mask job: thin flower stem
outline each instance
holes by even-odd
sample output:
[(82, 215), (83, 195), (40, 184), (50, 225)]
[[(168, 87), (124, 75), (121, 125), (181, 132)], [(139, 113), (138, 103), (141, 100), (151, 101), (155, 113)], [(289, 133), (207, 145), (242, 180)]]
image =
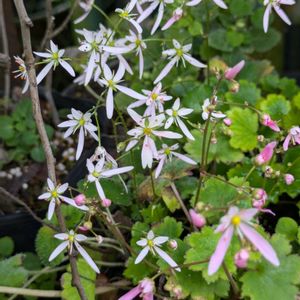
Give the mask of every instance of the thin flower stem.
[(101, 128), (99, 122), (97, 110), (94, 111), (94, 116), (96, 121), (98, 136), (98, 146), (101, 147)]
[(243, 183), (245, 183), (249, 177), (253, 172), (256, 168), (256, 166), (253, 166), (249, 171), (245, 178), (244, 177)]
[(238, 298), (240, 293), (239, 288), (237, 284), (229, 271), (225, 263), (223, 262), (222, 266), (229, 281), (232, 287), (233, 291), (234, 294), (236, 298)]
[(154, 200), (157, 199), (157, 195), (156, 192), (154, 179), (153, 175), (153, 171), (152, 168), (149, 168), (150, 177), (151, 181), (152, 190), (153, 194), (153, 198)]
[(174, 182), (171, 182), (171, 187), (181, 207), (187, 219), (190, 223), (194, 230), (195, 231), (197, 231), (197, 228), (193, 223), (189, 213), (180, 195)]
[(109, 24), (110, 22), (110, 26), (114, 27), (115, 25), (111, 20), (109, 16), (98, 6), (94, 3), (92, 6), (108, 21)]

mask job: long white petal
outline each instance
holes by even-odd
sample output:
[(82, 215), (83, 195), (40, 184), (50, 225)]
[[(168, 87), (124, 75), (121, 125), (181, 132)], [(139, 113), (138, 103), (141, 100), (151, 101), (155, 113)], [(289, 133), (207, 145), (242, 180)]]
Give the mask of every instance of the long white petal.
[(80, 157), (84, 146), (84, 131), (82, 127), (81, 127), (79, 131), (79, 135), (77, 148), (76, 155), (76, 159), (77, 161)]
[(183, 54), (184, 59), (190, 63), (192, 65), (198, 68), (206, 68), (207, 66), (194, 58), (191, 56), (187, 54)]
[(44, 78), (48, 73), (53, 66), (54, 64), (54, 62), (52, 61), (48, 63), (40, 72), (37, 76), (36, 81), (37, 79), (37, 84), (39, 84)]
[(144, 68), (144, 59), (143, 55), (142, 50), (141, 48), (139, 51), (139, 79), (142, 79)]
[(197, 165), (197, 162), (196, 162), (190, 158), (182, 154), (176, 152), (172, 152), (172, 154), (176, 157), (177, 157), (181, 160), (189, 164), (196, 165)]
[(275, 5), (274, 8), (275, 11), (278, 15), (286, 24), (291, 25), (291, 22), (289, 18), (286, 14), (281, 8), (280, 6)]
[(135, 27), (138, 32), (138, 33), (142, 33), (143, 29), (142, 28), (139, 24), (140, 23), (137, 23), (134, 19), (130, 18), (126, 19)]
[(155, 22), (151, 31), (151, 35), (153, 35), (155, 33), (159, 26), (162, 20), (164, 12), (164, 4), (165, 3), (161, 2), (158, 10), (158, 14)]
[(178, 118), (176, 119), (179, 126), (182, 131), (187, 138), (191, 140), (195, 140), (195, 139), (190, 132), (187, 127), (184, 123), (180, 118)]
[(142, 166), (144, 169), (148, 166), (150, 168), (152, 167), (153, 159), (153, 155), (149, 142), (149, 137), (147, 136), (145, 136), (141, 153)]
[(167, 76), (167, 75), (171, 70), (178, 60), (177, 56), (176, 58), (175, 56), (173, 59), (168, 62), (168, 63), (163, 69), (157, 77), (154, 82), (154, 84), (156, 84), (162, 80), (163, 78)]
[(57, 233), (59, 234), (55, 234), (54, 236), (56, 239), (63, 240), (67, 240), (68, 238), (68, 234), (64, 233)]
[(101, 46), (101, 47), (103, 50), (112, 54), (122, 54), (130, 52), (132, 49), (129, 47), (122, 47), (106, 46)]
[(67, 248), (69, 242), (67, 241), (65, 241), (63, 242), (55, 248), (55, 249), (51, 254), (49, 258), (49, 262), (50, 262), (54, 259), (62, 252)]
[(108, 170), (102, 172), (101, 175), (105, 177), (110, 177), (115, 175), (120, 174), (126, 173), (132, 170), (133, 168), (133, 166), (127, 166), (129, 167), (124, 167)]
[(119, 82), (123, 77), (125, 73), (125, 68), (123, 64), (119, 64), (118, 70), (117, 71), (114, 77), (114, 82)]
[(74, 241), (74, 243), (77, 249), (82, 256), (85, 260), (96, 273), (100, 273), (100, 271), (96, 264), (95, 263), (83, 247), (76, 241)]
[(270, 4), (268, 4), (265, 10), (263, 18), (263, 24), (264, 32), (267, 33), (269, 24), (269, 18), (271, 13), (272, 5)]
[(96, 179), (95, 183), (97, 191), (101, 199), (105, 199), (106, 197), (104, 193), (103, 189), (99, 181), (97, 180)]
[(158, 7), (159, 3), (159, 1), (153, 1), (143, 12), (139, 17), (137, 20), (138, 23), (141, 23), (143, 21), (152, 14), (153, 11)]
[(162, 137), (173, 139), (183, 138), (182, 137), (182, 135), (171, 131), (152, 131), (153, 134), (157, 136)]
[(34, 54), (40, 57), (47, 58), (53, 57), (51, 56), (53, 55), (47, 52), (39, 52), (33, 51)]
[(188, 2), (185, 4), (188, 6), (195, 6), (199, 4), (202, 0), (192, 0)]
[(217, 6), (218, 5), (220, 8), (227, 9), (228, 8), (226, 4), (225, 4), (223, 0), (213, 0)]
[(48, 209), (47, 216), (48, 220), (52, 220), (51, 219), (54, 213), (55, 207), (56, 204), (55, 199), (52, 199), (49, 204)]
[(176, 269), (175, 270), (180, 272), (181, 270), (178, 266), (178, 265), (168, 254), (158, 247), (154, 246), (154, 248), (158, 255), (166, 262), (172, 267)]
[(136, 258), (135, 263), (136, 264), (140, 263), (146, 256), (148, 253), (150, 249), (149, 246), (145, 246), (147, 247), (143, 248)]
[(71, 65), (64, 60), (62, 59), (60, 59), (59, 62), (62, 67), (73, 77), (75, 77), (75, 73)]
[(114, 104), (113, 91), (110, 87), (107, 92), (106, 103), (106, 110), (107, 118), (110, 119), (112, 118), (114, 109)]
[(161, 172), (166, 159), (166, 156), (164, 157), (160, 160), (158, 165), (155, 171), (155, 178), (158, 178)]
[(114, 86), (121, 92), (135, 99), (140, 100), (144, 100), (145, 98), (145, 96), (127, 87), (119, 85)]

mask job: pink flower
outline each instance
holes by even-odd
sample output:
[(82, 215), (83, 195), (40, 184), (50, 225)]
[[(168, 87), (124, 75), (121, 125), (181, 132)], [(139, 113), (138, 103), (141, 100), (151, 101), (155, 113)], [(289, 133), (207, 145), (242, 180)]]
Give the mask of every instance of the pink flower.
[(183, 11), (182, 8), (178, 7), (180, 8), (176, 8), (174, 12), (173, 11), (173, 16), (169, 19), (161, 29), (162, 31), (166, 30), (171, 27), (174, 23), (181, 19), (183, 15)]
[(268, 196), (265, 190), (260, 188), (258, 189), (256, 189), (253, 193), (254, 198), (252, 199), (252, 203), (253, 207), (257, 209), (261, 212), (269, 213), (273, 215), (276, 215), (269, 209), (262, 208), (265, 206)]
[(279, 126), (278, 126), (276, 121), (273, 121), (269, 115), (268, 114), (264, 114), (261, 121), (263, 125), (268, 127), (274, 131), (277, 132), (281, 131), (280, 130)]
[(139, 285), (135, 287), (128, 292), (117, 300), (130, 300), (135, 299), (138, 295), (144, 300), (152, 300), (154, 299), (154, 295), (153, 297), (155, 287), (154, 283), (151, 279), (147, 278), (146, 278), (141, 281), (140, 281)]
[(232, 68), (228, 68), (225, 72), (225, 78), (228, 80), (232, 80), (237, 76), (244, 66), (245, 65), (245, 61), (243, 60), (241, 61), (233, 67)]
[(258, 232), (254, 230), (253, 225), (251, 221), (258, 212), (258, 210), (253, 208), (240, 210), (238, 207), (231, 207), (228, 212), (228, 214), (221, 218), (221, 224), (216, 228), (215, 232), (222, 232), (222, 235), (219, 241), (215, 251), (211, 257), (209, 262), (208, 269), (208, 274), (210, 275), (214, 274), (218, 270), (222, 263), (231, 241), (233, 235), (235, 231), (240, 235), (238, 236), (244, 237), (252, 244), (256, 247), (261, 254), (271, 263), (276, 266), (279, 266), (280, 263), (276, 254), (272, 247)]
[(239, 268), (246, 268), (247, 266), (248, 261), (249, 257), (249, 253), (247, 249), (241, 249), (240, 251), (236, 253), (234, 258), (235, 262), (235, 265)]
[(267, 144), (263, 150), (256, 156), (255, 161), (258, 165), (262, 165), (270, 161), (273, 155), (274, 149), (276, 147), (277, 143), (276, 142), (272, 142), (268, 144)]
[(268, 30), (269, 22), (269, 18), (273, 8), (277, 14), (287, 25), (291, 25), (291, 21), (290, 20), (283, 10), (280, 7), (281, 4), (288, 5), (294, 5), (296, 2), (293, 0), (264, 0), (264, 4), (266, 7), (265, 12), (263, 18), (263, 22), (264, 32), (266, 33)]
[(225, 118), (224, 120), (223, 118), (223, 123), (227, 126), (229, 127), (230, 125), (231, 127), (232, 121), (230, 118)]
[(198, 213), (193, 209), (190, 209), (189, 212), (193, 225), (197, 227), (197, 228), (201, 228), (206, 224), (206, 220), (204, 216)]
[(103, 198), (105, 199), (101, 199), (101, 203), (103, 207), (107, 207), (106, 208), (111, 206), (111, 200), (107, 198)]
[(77, 195), (74, 199), (74, 200), (77, 206), (81, 206), (85, 204), (86, 200), (86, 198), (84, 194), (81, 194)]
[(291, 185), (294, 181), (295, 180), (293, 175), (291, 174), (285, 174), (284, 177), (285, 182), (287, 185)]
[(295, 126), (291, 128), (288, 135), (286, 137), (284, 141), (283, 146), (284, 151), (287, 151), (291, 140), (293, 145), (300, 144), (300, 128), (299, 126)]

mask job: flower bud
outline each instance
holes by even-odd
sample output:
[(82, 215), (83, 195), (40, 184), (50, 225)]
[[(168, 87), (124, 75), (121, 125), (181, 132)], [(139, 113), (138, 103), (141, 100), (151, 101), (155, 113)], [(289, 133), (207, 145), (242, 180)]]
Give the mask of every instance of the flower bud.
[(103, 198), (105, 199), (101, 199), (101, 202), (102, 206), (107, 208), (110, 207), (111, 203), (111, 200), (107, 198)]
[(85, 204), (86, 202), (86, 198), (84, 194), (81, 194), (77, 195), (74, 199), (74, 200), (77, 206), (81, 206)]
[(265, 138), (264, 137), (263, 135), (259, 135), (258, 134), (257, 139), (259, 142), (263, 142)]
[(190, 209), (189, 212), (193, 225), (198, 228), (202, 228), (206, 223), (206, 220), (204, 216), (198, 213), (193, 209)]
[(291, 174), (285, 174), (284, 177), (285, 182), (287, 185), (291, 185), (294, 181), (294, 176)]
[(231, 127), (232, 121), (230, 118), (225, 118), (224, 120), (223, 118), (223, 123), (227, 126), (229, 127), (230, 125)]
[(168, 244), (171, 249), (176, 250), (178, 246), (177, 241), (173, 239), (171, 240), (170, 240)]
[(82, 225), (88, 230), (92, 229), (93, 225), (91, 221), (87, 221)]
[(237, 64), (231, 68), (228, 68), (225, 72), (225, 78), (228, 80), (232, 80), (237, 76), (244, 66), (245, 65), (245, 61), (243, 60), (241, 61)]
[(97, 235), (96, 238), (97, 243), (100, 244), (103, 242), (103, 237), (101, 235)]
[(234, 257), (235, 265), (239, 268), (246, 268), (247, 266), (248, 261), (249, 257), (249, 253), (248, 250), (245, 249), (241, 249), (240, 251), (236, 253)]
[(117, 152), (119, 153), (125, 149), (126, 145), (124, 142), (121, 142), (117, 144)]
[(240, 85), (239, 83), (233, 80), (233, 81), (230, 82), (229, 87), (230, 92), (235, 93), (237, 93), (239, 91)]
[(258, 200), (266, 200), (268, 197), (266, 191), (264, 189), (258, 188), (259, 189), (255, 189), (252, 194), (255, 199)]

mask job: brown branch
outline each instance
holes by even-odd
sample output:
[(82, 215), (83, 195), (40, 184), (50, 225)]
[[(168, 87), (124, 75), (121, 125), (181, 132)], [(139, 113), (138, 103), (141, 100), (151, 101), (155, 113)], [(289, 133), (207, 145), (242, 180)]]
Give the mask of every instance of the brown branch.
[[(24, 4), (23, 0), (14, 0), (15, 6), (17, 11), (21, 26), (21, 30), (26, 64), (27, 70), (30, 86), (30, 94), (32, 102), (33, 110), (33, 116), (35, 120), (38, 131), (46, 158), (48, 174), (49, 178), (56, 184), (55, 166), (55, 161), (50, 144), (45, 128), (42, 116), (40, 105), (38, 92), (36, 80), (36, 74), (34, 64), (34, 58), (32, 52), (30, 29), (32, 23), (27, 14)], [(72, 275), (72, 283), (74, 283), (80, 296), (81, 300), (87, 300), (85, 292), (81, 283), (76, 263), (76, 259), (73, 255), (69, 255), (70, 262)], [(58, 204), (56, 207), (56, 213), (60, 229), (62, 232), (66, 232), (66, 227), (64, 219), (61, 213), (60, 207)]]
[(71, 8), (69, 12), (69, 13), (64, 20), (60, 25), (60, 26), (55, 29), (52, 33), (50, 37), (50, 38), (54, 38), (55, 37), (63, 31), (67, 25), (71, 18), (79, 2), (79, 0), (74, 0), (73, 6)]
[[(6, 30), (6, 26), (5, 22), (4, 13), (3, 0), (0, 0), (0, 24), (1, 34), (2, 40), (3, 52), (9, 59), (9, 54), (8, 39)], [(4, 86), (4, 98), (7, 99), (9, 98), (10, 92), (10, 60), (8, 60), (8, 62), (5, 68), (4, 81), (5, 81)]]

